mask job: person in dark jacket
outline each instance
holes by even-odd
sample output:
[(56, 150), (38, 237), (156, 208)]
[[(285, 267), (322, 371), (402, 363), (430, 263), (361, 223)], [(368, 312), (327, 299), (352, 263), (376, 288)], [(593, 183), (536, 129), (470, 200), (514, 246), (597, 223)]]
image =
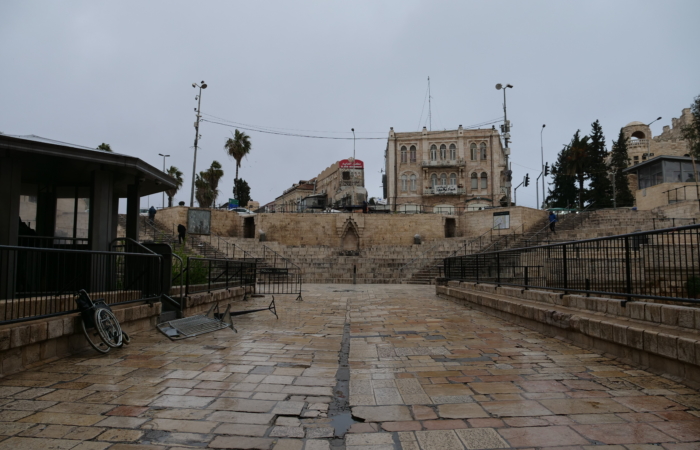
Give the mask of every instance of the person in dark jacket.
[(178, 232), (178, 240), (181, 245), (185, 240), (186, 234), (186, 228), (184, 225), (180, 224), (179, 224), (177, 228)]
[(549, 216), (549, 223), (550, 229), (552, 233), (556, 234), (555, 228), (555, 224), (558, 220), (558, 219), (555, 213), (552, 211)]
[(152, 225), (154, 223), (154, 219), (157, 211), (156, 210), (154, 206), (151, 206), (149, 210), (148, 211), (148, 215), (149, 221)]

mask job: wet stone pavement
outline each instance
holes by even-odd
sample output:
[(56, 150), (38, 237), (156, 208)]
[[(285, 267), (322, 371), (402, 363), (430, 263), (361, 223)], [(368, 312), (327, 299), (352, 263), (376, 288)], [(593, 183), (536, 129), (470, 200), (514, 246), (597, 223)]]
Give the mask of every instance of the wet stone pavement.
[[(294, 302), (294, 296), (277, 297), (280, 320), (265, 311), (235, 318), (239, 334), (224, 330), (173, 343), (157, 332), (134, 334), (131, 346), (103, 356), (88, 351), (0, 379), (0, 450), (148, 450), (194, 448), (248, 448), (281, 450), (364, 449), (444, 450), (457, 449), (545, 448), (632, 450), (680, 450), (700, 448), (700, 393), (683, 385), (436, 297), (432, 286), (397, 285), (305, 285), (304, 302)], [(254, 299), (233, 309), (254, 308), (268, 299)]]

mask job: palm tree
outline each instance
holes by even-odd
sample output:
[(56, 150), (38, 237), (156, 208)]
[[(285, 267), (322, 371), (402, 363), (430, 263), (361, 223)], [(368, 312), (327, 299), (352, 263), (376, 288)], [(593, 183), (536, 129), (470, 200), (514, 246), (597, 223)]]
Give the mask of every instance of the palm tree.
[(165, 172), (176, 180), (176, 186), (173, 188), (166, 191), (169, 201), (168, 205), (172, 208), (173, 199), (176, 194), (181, 187), (183, 183), (183, 177), (182, 179), (183, 174), (176, 166), (172, 166)]
[(99, 150), (100, 150), (108, 152), (113, 152), (109, 144), (103, 143), (96, 148)]
[(250, 153), (251, 147), (250, 137), (244, 133), (236, 129), (232, 140), (230, 137), (225, 143), (224, 147), (228, 155), (232, 157), (236, 160), (236, 174), (234, 180), (234, 198), (238, 198), (235, 187), (238, 179), (238, 172), (242, 159)]
[(205, 178), (209, 186), (211, 192), (212, 198), (211, 204), (215, 204), (216, 199), (219, 195), (218, 186), (220, 180), (224, 174), (221, 164), (216, 160), (211, 163), (211, 167), (202, 173), (203, 178)]

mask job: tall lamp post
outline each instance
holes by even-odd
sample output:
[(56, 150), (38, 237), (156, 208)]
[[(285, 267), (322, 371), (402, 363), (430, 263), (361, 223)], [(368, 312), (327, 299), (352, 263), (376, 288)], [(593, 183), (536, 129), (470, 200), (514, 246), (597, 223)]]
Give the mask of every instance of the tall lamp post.
[[(541, 172), (540, 176), (542, 176), (542, 192), (543, 202), (542, 202), (544, 205), (545, 197), (545, 181), (544, 172), (543, 147), (543, 131), (547, 124), (543, 124), (541, 130)], [(538, 209), (539, 207), (539, 198), (538, 200)]]
[[(166, 170), (166, 164), (165, 159), (166, 157), (170, 157), (170, 155), (160, 154), (158, 155), (163, 157), (163, 171), (165, 174)], [(162, 208), (164, 208), (164, 192), (166, 191), (163, 191), (162, 200)]]
[(351, 205), (355, 202), (356, 198), (355, 179), (356, 172), (355, 171), (356, 164), (355, 159), (355, 135), (354, 128), (350, 128), (353, 134), (353, 151), (352, 174), (352, 184), (353, 192), (352, 196)]
[[(645, 155), (646, 158), (649, 158), (650, 154), (650, 145), (651, 137), (650, 135), (647, 139), (647, 151)], [(662, 119), (662, 117), (658, 117), (658, 118), (648, 124), (647, 123), (647, 127), (651, 127), (649, 126), (657, 121)]]
[(196, 132), (194, 143), (194, 153), (193, 168), (192, 183), (191, 192), (190, 207), (193, 207), (194, 197), (195, 184), (196, 162), (198, 144), (199, 134), (199, 125), (201, 114), (200, 115), (201, 105), (201, 101), (202, 89), (207, 89), (207, 84), (203, 81), (200, 83), (202, 84), (192, 83), (192, 87), (195, 88), (199, 87), (199, 93), (196, 97), (196, 100), (198, 100), (198, 106), (196, 110), (197, 113), (196, 118), (195, 126)]
[(507, 190), (506, 194), (507, 202), (507, 206), (511, 207), (511, 200), (510, 191), (512, 177), (509, 166), (509, 158), (510, 150), (509, 146), (510, 134), (510, 124), (507, 118), (506, 97), (506, 88), (513, 88), (513, 86), (509, 84), (504, 86), (499, 83), (495, 86), (497, 90), (503, 90), (504, 98), (503, 108), (504, 110), (504, 124), (502, 127), (503, 137), (504, 135), (505, 149), (506, 176), (506, 186)]

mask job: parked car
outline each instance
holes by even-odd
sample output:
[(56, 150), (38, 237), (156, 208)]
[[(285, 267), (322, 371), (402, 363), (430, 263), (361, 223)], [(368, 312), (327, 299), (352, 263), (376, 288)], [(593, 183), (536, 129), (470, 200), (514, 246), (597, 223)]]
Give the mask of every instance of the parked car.
[(253, 212), (252, 211), (242, 207), (237, 207), (230, 210), (236, 212), (240, 215), (253, 215), (257, 214)]

